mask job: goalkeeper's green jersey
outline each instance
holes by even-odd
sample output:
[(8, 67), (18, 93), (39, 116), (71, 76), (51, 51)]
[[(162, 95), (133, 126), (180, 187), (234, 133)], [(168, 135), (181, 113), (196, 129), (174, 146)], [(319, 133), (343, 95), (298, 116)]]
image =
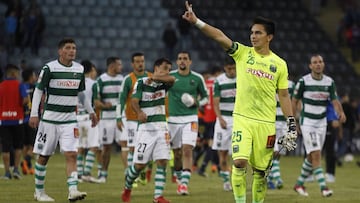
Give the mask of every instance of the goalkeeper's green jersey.
[(276, 93), (278, 89), (288, 89), (288, 71), (286, 62), (281, 58), (271, 51), (269, 55), (264, 56), (257, 53), (256, 52), (253, 47), (249, 47), (236, 42), (237, 48), (233, 53), (228, 53), (232, 56), (236, 63), (237, 83), (235, 106), (233, 114), (243, 116), (252, 119), (265, 122), (275, 122), (276, 114)]

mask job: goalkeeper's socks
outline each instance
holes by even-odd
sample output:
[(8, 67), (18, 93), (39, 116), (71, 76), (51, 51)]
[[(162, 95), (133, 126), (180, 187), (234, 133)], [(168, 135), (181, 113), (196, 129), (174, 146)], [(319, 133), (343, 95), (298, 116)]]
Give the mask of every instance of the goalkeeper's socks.
[(157, 165), (154, 181), (155, 179), (155, 185), (156, 185), (154, 193), (154, 198), (158, 198), (158, 197), (162, 196), (165, 184), (166, 178), (166, 167), (158, 166)]
[(231, 180), (233, 191), (233, 192), (236, 203), (246, 203), (246, 168), (237, 168), (234, 166), (233, 165), (232, 170)]
[(77, 171), (79, 176), (82, 176), (83, 174), (84, 166), (83, 162), (84, 158), (82, 154), (78, 154), (77, 157)]
[(326, 183), (324, 175), (323, 170), (321, 167), (317, 167), (319, 168), (314, 169), (313, 173), (315, 177), (315, 178), (319, 184), (321, 190), (324, 190), (322, 189), (326, 188)]
[(252, 190), (252, 195), (253, 203), (263, 203), (264, 201), (267, 189), (265, 174), (263, 171), (254, 171), (253, 177)]
[(303, 185), (305, 180), (312, 172), (312, 164), (306, 159), (305, 159), (302, 166), (301, 171), (301, 173), (297, 180), (297, 185)]
[(131, 189), (133, 184), (135, 180), (139, 175), (141, 171), (142, 170), (137, 171), (134, 165), (128, 167), (126, 176), (125, 181), (125, 188), (130, 189)]

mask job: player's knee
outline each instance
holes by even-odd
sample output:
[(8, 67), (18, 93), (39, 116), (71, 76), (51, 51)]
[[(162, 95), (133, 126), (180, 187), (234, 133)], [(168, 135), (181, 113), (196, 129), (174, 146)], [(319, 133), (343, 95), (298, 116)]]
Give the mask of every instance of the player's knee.
[(247, 164), (247, 160), (243, 159), (237, 159), (233, 161), (233, 165), (237, 168), (246, 168)]

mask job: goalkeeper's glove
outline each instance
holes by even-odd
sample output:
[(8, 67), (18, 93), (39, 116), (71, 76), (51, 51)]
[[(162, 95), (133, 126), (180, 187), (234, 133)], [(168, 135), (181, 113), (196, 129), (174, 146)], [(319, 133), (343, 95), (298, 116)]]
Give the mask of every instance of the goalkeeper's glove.
[(278, 140), (278, 144), (279, 144), (285, 148), (286, 148), (287, 151), (291, 151), (295, 149), (297, 146), (296, 142), (297, 134), (296, 125), (296, 121), (294, 117), (293, 116), (289, 116), (287, 119), (287, 131), (286, 135), (285, 135)]
[(290, 151), (295, 150), (297, 146), (296, 141), (292, 139), (288, 139), (286, 135), (281, 137), (280, 137), (278, 141), (279, 146), (280, 145), (288, 151)]

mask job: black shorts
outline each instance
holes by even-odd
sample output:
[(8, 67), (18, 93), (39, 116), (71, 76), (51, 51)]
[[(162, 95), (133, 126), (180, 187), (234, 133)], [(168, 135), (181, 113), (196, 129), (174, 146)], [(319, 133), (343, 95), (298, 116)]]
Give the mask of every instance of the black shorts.
[(2, 144), (2, 152), (10, 152), (11, 149), (21, 149), (23, 148), (24, 134), (24, 126), (22, 125), (14, 125), (10, 126), (0, 126), (0, 132)]
[(215, 122), (204, 122), (203, 124), (205, 128), (204, 131), (203, 135), (203, 139), (207, 140), (212, 139), (213, 139), (214, 135), (214, 130)]
[(36, 129), (32, 128), (27, 124), (29, 123), (22, 124), (24, 125), (24, 139), (23, 144), (26, 146), (30, 146), (28, 145), (32, 146), (34, 145), (36, 136), (36, 131), (37, 133)]

